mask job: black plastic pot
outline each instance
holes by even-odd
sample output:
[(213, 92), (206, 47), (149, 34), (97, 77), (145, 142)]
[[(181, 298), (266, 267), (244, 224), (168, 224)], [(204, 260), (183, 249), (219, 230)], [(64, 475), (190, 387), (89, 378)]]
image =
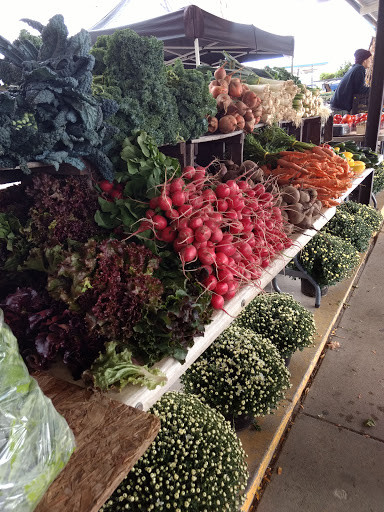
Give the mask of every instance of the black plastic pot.
[(246, 428), (252, 424), (254, 420), (255, 419), (253, 415), (249, 415), (243, 414), (245, 415), (236, 416), (233, 420), (233, 425), (235, 430), (238, 431), (242, 430)]
[[(306, 296), (310, 297), (314, 297), (316, 296), (315, 289), (311, 282), (306, 279), (302, 278), (301, 281), (301, 293), (302, 293)], [(330, 287), (326, 286), (322, 286), (324, 287), (320, 287), (321, 292), (321, 296), (323, 296), (327, 294)]]

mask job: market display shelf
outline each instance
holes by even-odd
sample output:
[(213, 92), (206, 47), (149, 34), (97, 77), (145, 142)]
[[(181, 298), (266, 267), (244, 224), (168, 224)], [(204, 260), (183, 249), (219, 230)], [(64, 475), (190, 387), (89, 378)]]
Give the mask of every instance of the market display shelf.
[[(236, 296), (225, 304), (225, 311), (216, 311), (213, 315), (211, 323), (206, 326), (204, 335), (195, 338), (194, 344), (188, 351), (185, 362), (182, 364), (174, 358), (168, 357), (155, 364), (154, 367), (158, 368), (166, 374), (167, 380), (164, 386), (159, 386), (153, 390), (136, 385), (127, 385), (120, 392), (110, 391), (107, 395), (112, 399), (133, 407), (146, 411), (160, 399), (163, 394), (173, 387), (180, 377), (231, 323), (246, 305), (254, 298), (284, 269), (287, 264), (335, 214), (336, 206), (323, 211), (321, 216), (314, 222), (313, 227), (291, 237), (293, 241), (292, 246), (276, 256), (269, 267), (265, 269), (257, 285), (247, 286), (241, 289)], [(80, 381), (73, 381), (68, 369), (62, 363), (51, 369), (51, 373), (57, 377), (69, 382), (73, 382), (81, 387), (85, 385)], [(351, 188), (338, 199), (340, 203), (348, 197), (350, 193), (370, 177), (374, 170), (370, 167), (355, 179)]]
[[(128, 385), (120, 392), (110, 392), (108, 396), (124, 403), (147, 411), (165, 392), (169, 390), (180, 377), (229, 325), (233, 320), (250, 301), (257, 296), (280, 271), (284, 269), (287, 264), (334, 215), (336, 211), (336, 206), (323, 211), (321, 217), (316, 220), (312, 229), (307, 229), (302, 233), (292, 236), (294, 244), (282, 253), (274, 258), (271, 265), (264, 271), (257, 286), (247, 286), (240, 290), (236, 296), (225, 304), (226, 314), (223, 310), (215, 312), (211, 323), (206, 326), (204, 336), (195, 338), (195, 344), (189, 349), (184, 365), (172, 358), (166, 358), (154, 365), (164, 372), (168, 380), (164, 386), (151, 390), (135, 385)], [(355, 179), (352, 187), (338, 199), (340, 203), (372, 173), (374, 169), (367, 169)]]

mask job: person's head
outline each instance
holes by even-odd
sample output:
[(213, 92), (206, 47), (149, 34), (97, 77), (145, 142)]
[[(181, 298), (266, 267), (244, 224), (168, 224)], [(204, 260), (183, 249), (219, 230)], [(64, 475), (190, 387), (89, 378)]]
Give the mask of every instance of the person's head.
[(370, 59), (372, 55), (370, 51), (363, 49), (359, 49), (355, 51), (354, 55), (355, 59), (355, 63), (363, 65), (367, 69), (370, 63)]

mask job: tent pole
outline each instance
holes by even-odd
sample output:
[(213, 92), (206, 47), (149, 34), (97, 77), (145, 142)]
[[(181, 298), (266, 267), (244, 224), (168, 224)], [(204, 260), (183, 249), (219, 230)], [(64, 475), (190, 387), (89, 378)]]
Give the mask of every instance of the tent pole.
[(293, 56), (292, 54), (291, 63), (291, 73), (293, 76), (293, 68), (294, 70), (293, 65)]
[(200, 60), (199, 43), (199, 39), (197, 38), (195, 38), (194, 43), (195, 53), (196, 67), (200, 66)]

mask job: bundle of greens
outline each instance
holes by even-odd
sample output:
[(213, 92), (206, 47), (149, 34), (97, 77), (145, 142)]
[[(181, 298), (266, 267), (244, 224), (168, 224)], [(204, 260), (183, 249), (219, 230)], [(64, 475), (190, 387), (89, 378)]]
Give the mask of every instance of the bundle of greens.
[(9, 328), (4, 322), (3, 313), (0, 308), (0, 508), (3, 512), (18, 511), (32, 512), (50, 485), (67, 463), (75, 447), (74, 437), (64, 418), (57, 413), (50, 400), (43, 394), (36, 381), (31, 377), (19, 354), (17, 340)]
[(111, 118), (111, 122), (120, 129), (118, 139), (119, 143), (134, 130), (145, 129), (155, 140), (158, 145), (169, 143), (175, 144), (180, 138), (180, 129), (178, 118), (176, 101), (167, 83), (167, 76), (164, 62), (163, 43), (154, 37), (142, 37), (130, 29), (117, 30), (111, 35), (98, 38), (91, 52), (97, 56), (98, 62), (97, 71), (103, 71), (103, 75), (94, 77), (94, 93), (105, 98), (116, 100), (120, 107), (118, 113)]
[(217, 109), (215, 100), (209, 91), (210, 73), (203, 74), (201, 71), (194, 69), (184, 69), (182, 61), (178, 59), (172, 65), (167, 67), (167, 82), (176, 100), (179, 126), (179, 136), (184, 140), (196, 138), (208, 131), (208, 125), (207, 116), (215, 116)]
[(92, 73), (94, 58), (90, 53), (90, 38), (88, 33), (84, 30), (69, 38), (62, 15), (55, 15), (45, 27), (36, 21), (24, 20), (41, 33), (41, 46), (37, 47), (27, 38), (19, 39), (13, 44), (0, 36), (0, 53), (6, 58), (0, 69), (0, 77), (7, 85), (10, 80), (14, 80), (20, 85), (0, 93), (0, 167), (11, 168), (18, 166), (26, 173), (30, 172), (27, 165), (27, 161), (40, 161), (58, 168), (61, 163), (67, 163), (79, 169), (85, 168), (82, 157), (92, 162), (105, 178), (112, 179), (113, 175), (112, 163), (106, 156), (105, 152), (109, 149), (112, 136), (116, 133), (116, 129), (104, 123), (104, 119), (118, 110), (117, 102), (96, 99), (91, 93)]

